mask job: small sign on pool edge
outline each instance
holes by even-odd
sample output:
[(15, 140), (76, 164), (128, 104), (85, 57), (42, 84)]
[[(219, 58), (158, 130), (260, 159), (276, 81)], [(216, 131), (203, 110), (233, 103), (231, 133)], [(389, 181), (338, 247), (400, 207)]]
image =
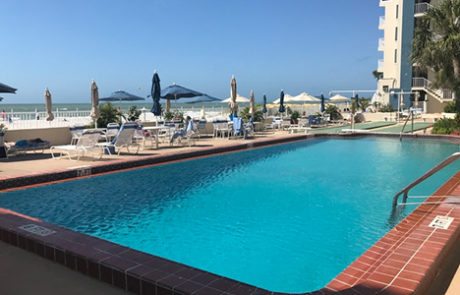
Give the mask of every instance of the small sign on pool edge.
[(29, 225), (25, 225), (18, 227), (21, 229), (28, 232), (41, 236), (47, 236), (56, 233), (56, 232), (52, 230), (38, 225), (32, 224), (27, 224)]
[(441, 216), (437, 215), (429, 225), (429, 227), (441, 229), (448, 229), (454, 218), (452, 217), (445, 216)]

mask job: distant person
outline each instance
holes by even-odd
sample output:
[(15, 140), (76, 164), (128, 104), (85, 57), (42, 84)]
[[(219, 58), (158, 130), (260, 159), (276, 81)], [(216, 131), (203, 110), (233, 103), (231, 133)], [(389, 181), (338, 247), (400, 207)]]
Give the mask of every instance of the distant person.
[(3, 121), (6, 121), (6, 113), (4, 109), (3, 109), (1, 114)]
[(174, 140), (179, 137), (184, 137), (190, 135), (194, 133), (194, 126), (193, 121), (190, 116), (187, 116), (184, 124), (184, 128), (175, 132), (171, 138), (170, 143), (173, 144)]

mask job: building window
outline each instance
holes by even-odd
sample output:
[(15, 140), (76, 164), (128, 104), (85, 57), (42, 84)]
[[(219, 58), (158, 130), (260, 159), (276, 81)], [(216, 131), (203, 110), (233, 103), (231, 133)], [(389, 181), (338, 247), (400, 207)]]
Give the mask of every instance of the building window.
[(398, 27), (395, 27), (395, 41), (399, 40), (398, 39)]
[(396, 5), (396, 19), (398, 19), (399, 15), (399, 5)]
[(397, 49), (395, 49), (394, 54), (394, 63), (397, 63)]
[(389, 91), (389, 86), (385, 85), (383, 87), (383, 92), (388, 93)]

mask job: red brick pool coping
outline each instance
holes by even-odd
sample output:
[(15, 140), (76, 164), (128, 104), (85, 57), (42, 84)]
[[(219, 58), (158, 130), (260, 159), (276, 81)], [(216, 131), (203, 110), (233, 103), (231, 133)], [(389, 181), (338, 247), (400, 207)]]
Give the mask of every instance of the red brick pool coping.
[[(137, 294), (278, 294), (223, 277), (206, 272), (96, 238), (85, 235), (14, 212), (0, 208), (0, 240), (32, 252), (92, 277)], [(444, 203), (440, 205), (424, 205), (420, 206), (376, 243), (334, 279), (325, 288), (308, 294), (422, 294), (435, 278), (437, 270), (449, 257), (455, 246), (459, 244), (460, 230), (460, 205)], [(450, 196), (460, 196), (460, 172), (442, 186), (428, 201), (448, 200)], [(447, 230), (428, 227), (430, 223), (437, 215), (454, 217), (453, 222)], [(44, 237), (24, 230), (19, 227), (31, 224), (38, 225), (56, 232)], [(234, 150), (249, 148), (243, 145), (230, 147)], [(189, 156), (203, 156), (192, 151)], [(279, 143), (292, 140), (279, 139)], [(115, 165), (125, 166), (124, 161)], [(250, 146), (260, 146), (264, 143), (254, 144)], [(223, 153), (229, 149), (221, 148)], [(306, 137), (299, 136), (298, 140)]]

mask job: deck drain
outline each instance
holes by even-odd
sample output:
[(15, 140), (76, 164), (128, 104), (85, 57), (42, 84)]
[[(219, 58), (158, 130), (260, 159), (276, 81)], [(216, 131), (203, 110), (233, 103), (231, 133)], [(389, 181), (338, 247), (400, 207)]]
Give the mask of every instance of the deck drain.
[(41, 236), (48, 236), (52, 234), (56, 233), (56, 231), (37, 225), (33, 224), (27, 224), (29, 225), (25, 225), (18, 227), (21, 229), (28, 232)]
[(429, 225), (429, 227), (441, 229), (448, 229), (454, 218), (446, 216), (441, 216), (437, 215)]

